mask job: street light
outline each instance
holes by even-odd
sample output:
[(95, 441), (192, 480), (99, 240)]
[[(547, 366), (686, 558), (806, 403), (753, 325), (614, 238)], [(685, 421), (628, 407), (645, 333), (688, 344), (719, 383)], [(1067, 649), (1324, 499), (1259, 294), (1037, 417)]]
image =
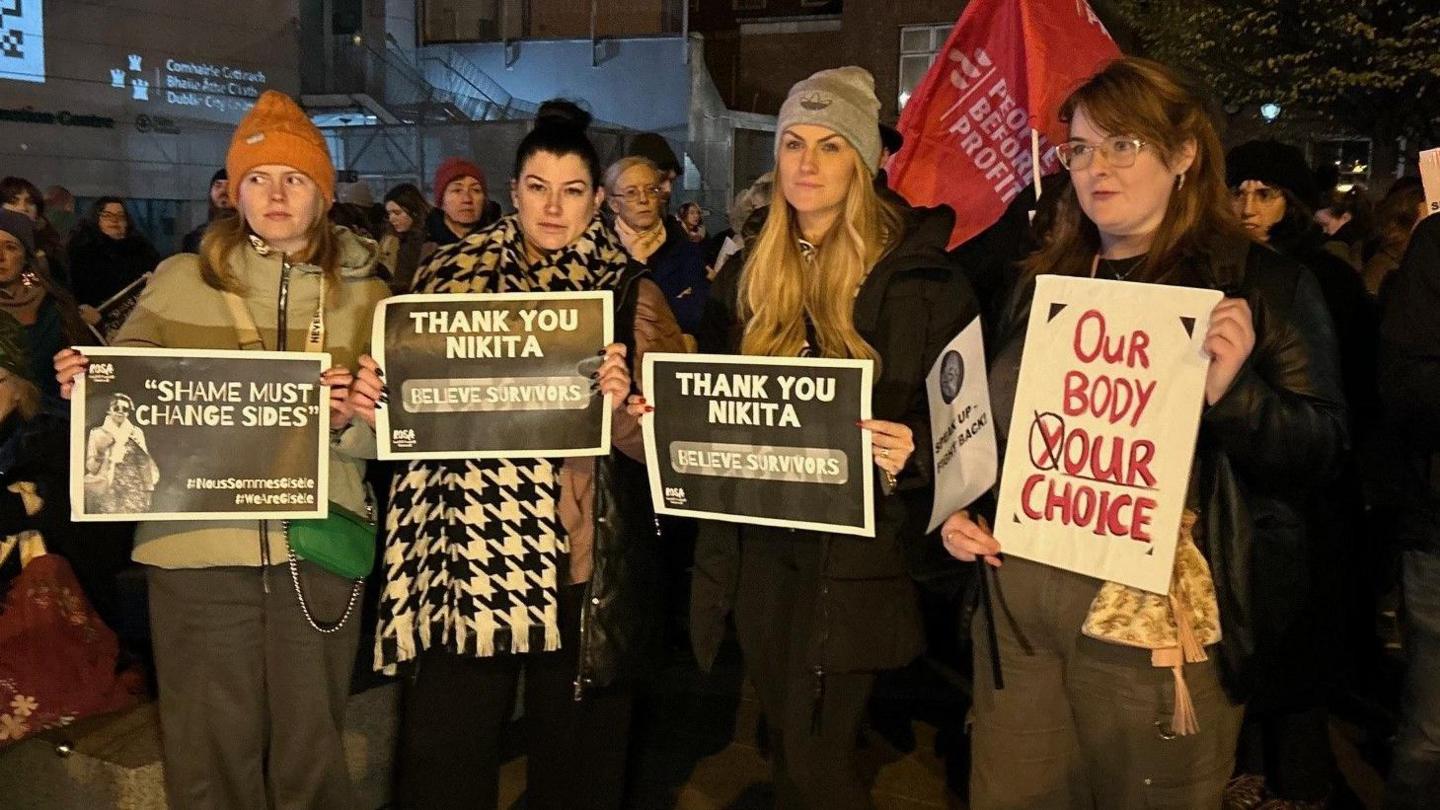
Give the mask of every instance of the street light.
[(1263, 119), (1268, 123), (1272, 123), (1280, 116), (1282, 109), (1278, 104), (1271, 102), (1260, 105), (1260, 113)]

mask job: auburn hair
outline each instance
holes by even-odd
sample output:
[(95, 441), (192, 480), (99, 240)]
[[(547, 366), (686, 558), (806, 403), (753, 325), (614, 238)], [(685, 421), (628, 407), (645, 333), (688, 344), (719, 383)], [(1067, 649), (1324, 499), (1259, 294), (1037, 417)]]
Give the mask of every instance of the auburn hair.
[[(213, 220), (206, 229), (200, 247), (201, 275), (206, 284), (215, 289), (239, 292), (244, 289), (244, 280), (236, 277), (232, 267), (236, 252), (247, 248), (250, 237), (255, 234), (246, 221), (242, 210), (237, 210), (236, 215)], [(337, 280), (339, 272), (339, 242), (327, 215), (328, 202), (321, 199), (314, 218), (306, 232), (307, 248), (299, 254), (286, 257), (290, 262), (317, 265), (331, 281)]]
[[(1193, 269), (1193, 260), (1207, 255), (1216, 236), (1250, 239), (1234, 214), (1229, 190), (1225, 183), (1224, 150), (1205, 104), (1175, 73), (1160, 63), (1137, 57), (1116, 59), (1072, 92), (1060, 108), (1060, 120), (1069, 123), (1079, 109), (1100, 130), (1113, 135), (1132, 135), (1146, 142), (1168, 166), (1175, 164), (1187, 145), (1194, 143), (1195, 157), (1167, 202), (1167, 208), (1142, 265), (1133, 272), (1133, 281), (1182, 282)], [(1073, 183), (1059, 193), (1052, 226), (1045, 232), (1040, 247), (1020, 264), (1026, 278), (1041, 274), (1088, 275), (1101, 244), (1098, 229), (1081, 208)]]
[(825, 357), (880, 360), (879, 355), (859, 334), (854, 324), (854, 300), (868, 273), (899, 239), (903, 226), (900, 212), (877, 195), (870, 172), (852, 146), (849, 150), (853, 172), (841, 215), (817, 247), (813, 267), (807, 267), (798, 243), (802, 236), (795, 212), (784, 196), (783, 185), (777, 174), (771, 193), (769, 211), (744, 265), (738, 291), (739, 307), (745, 327), (740, 350), (746, 355), (798, 356), (807, 342), (807, 315), (820, 345), (812, 348)]

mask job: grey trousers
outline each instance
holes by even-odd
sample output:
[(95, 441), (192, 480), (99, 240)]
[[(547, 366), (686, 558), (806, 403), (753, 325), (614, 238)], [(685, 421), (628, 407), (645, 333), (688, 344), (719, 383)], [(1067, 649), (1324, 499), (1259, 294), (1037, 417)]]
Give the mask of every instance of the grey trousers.
[(1005, 688), (995, 689), (983, 614), (977, 613), (972, 633), (975, 643), (974, 735), (970, 799), (973, 810), (1045, 808), (1049, 810), (1160, 808), (1215, 810), (1232, 769), (1243, 709), (1229, 700), (1219, 683), (1213, 647), (1209, 661), (1185, 666), (1184, 673), (1197, 712), (1199, 734), (1175, 737), (1169, 733), (1175, 691), (1172, 670), (1151, 666), (1149, 652), (1084, 638), (1079, 630), (1100, 584), (1099, 580), (1010, 556), (1005, 561), (992, 592)]
[[(149, 603), (157, 671), (166, 791), (169, 806), (175, 810), (337, 810), (357, 807), (341, 744), (344, 712), (359, 636), (359, 611), (340, 632), (324, 636), (305, 622), (286, 565), (268, 569), (269, 594), (265, 592), (261, 568), (148, 569)], [(339, 619), (349, 598), (352, 583), (302, 561), (302, 587), (314, 618), (323, 624)]]

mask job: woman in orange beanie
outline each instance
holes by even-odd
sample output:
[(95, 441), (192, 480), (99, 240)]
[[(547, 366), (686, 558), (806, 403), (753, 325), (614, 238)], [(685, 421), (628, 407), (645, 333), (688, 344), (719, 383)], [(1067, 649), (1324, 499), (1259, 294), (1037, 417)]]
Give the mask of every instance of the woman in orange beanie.
[[(351, 615), (361, 586), (309, 562), (292, 560), (281, 521), (140, 522), (132, 558), (147, 566), (168, 805), (189, 810), (247, 810), (269, 806), (348, 809), (357, 806), (341, 746), (343, 716), (359, 635), (359, 621)], [(281, 93), (266, 92), (236, 130), (228, 155), (229, 192), (240, 216), (215, 221), (205, 233), (199, 254), (180, 254), (162, 263), (115, 340), (116, 345), (165, 348), (323, 350), (337, 363), (320, 378), (331, 391), (330, 502), (364, 515), (370, 499), (363, 483), (365, 459), (374, 456), (374, 433), (362, 423), (352, 424), (348, 395), (355, 359), (368, 350), (372, 311), (389, 290), (375, 274), (377, 246), (327, 222), (336, 178), (323, 137), (293, 100)], [(54, 358), (64, 397), (87, 362), (83, 355), (68, 349)]]

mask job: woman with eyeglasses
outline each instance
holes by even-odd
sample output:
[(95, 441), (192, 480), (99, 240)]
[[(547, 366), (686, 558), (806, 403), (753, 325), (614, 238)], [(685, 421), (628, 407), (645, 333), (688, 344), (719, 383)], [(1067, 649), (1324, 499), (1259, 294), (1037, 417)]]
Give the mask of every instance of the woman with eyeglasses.
[(614, 163), (606, 170), (604, 178), (608, 206), (614, 217), (614, 229), (631, 257), (651, 270), (654, 280), (661, 288), (683, 332), (694, 336), (710, 287), (699, 245), (688, 238), (681, 227), (668, 225), (663, 208), (665, 202), (661, 172), (656, 164), (644, 157), (626, 157)]
[(145, 274), (152, 271), (160, 261), (157, 252), (134, 225), (125, 202), (118, 196), (104, 196), (95, 201), (71, 237), (68, 253), (73, 288), (82, 313), (92, 325), (98, 322), (99, 314), (96, 308)]
[[(1081, 632), (1102, 581), (1017, 557), (1007, 557), (982, 518), (957, 512), (941, 528), (946, 549), (962, 560), (982, 559), (995, 570), (991, 608), (998, 647), (992, 650), (982, 612), (975, 624), (974, 740), (970, 800), (973, 808), (1217, 808), (1231, 773), (1244, 702), (1253, 689), (1256, 667), (1276, 651), (1259, 618), (1294, 598), (1292, 577), (1274, 575), (1283, 559), (1304, 566), (1305, 498), (1339, 458), (1346, 436), (1332, 329), (1316, 282), (1303, 268), (1253, 241), (1235, 218), (1225, 183), (1220, 143), (1202, 100), (1166, 68), (1144, 59), (1124, 58), (1112, 63), (1073, 92), (1060, 108), (1070, 136), (1057, 150), (1072, 179), (1040, 248), (1023, 262), (1020, 298), (991, 371), (992, 398), (1001, 440), (1025, 441), (1008, 433), (1034, 278), (1041, 273), (1220, 289), (1226, 296), (1213, 310), (1203, 345), (1211, 358), (1204, 385), (1203, 413), (1186, 501), (1198, 518), (1192, 533), (1213, 582), (1221, 634), (1203, 661), (1182, 667), (1198, 729), (1175, 725), (1178, 691), (1171, 669), (1153, 664), (1150, 650), (1100, 641)], [(992, 675), (992, 656), (998, 656), (1003, 690)]]

